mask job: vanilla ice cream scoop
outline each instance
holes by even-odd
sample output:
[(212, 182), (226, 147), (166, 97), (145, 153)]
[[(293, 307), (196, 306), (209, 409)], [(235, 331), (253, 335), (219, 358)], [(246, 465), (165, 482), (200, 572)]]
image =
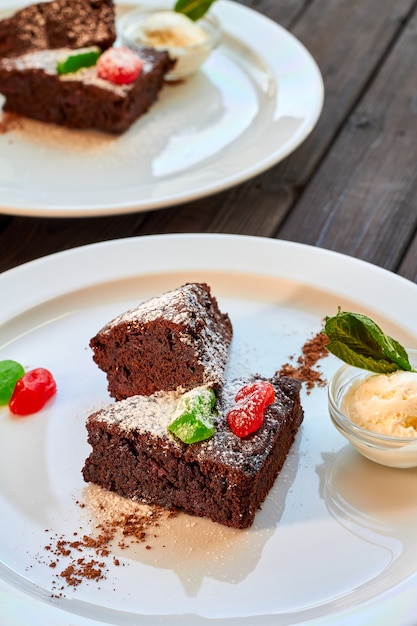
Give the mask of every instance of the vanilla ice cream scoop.
[(417, 438), (417, 372), (398, 371), (390, 374), (377, 374), (369, 376), (353, 384), (343, 396), (342, 409), (351, 420), (363, 428), (380, 434), (408, 438)]
[(137, 25), (135, 34), (137, 40), (144, 44), (154, 47), (175, 47), (173, 48), (196, 45), (207, 40), (207, 35), (201, 27), (185, 15), (181, 13), (167, 10), (149, 14), (142, 22)]

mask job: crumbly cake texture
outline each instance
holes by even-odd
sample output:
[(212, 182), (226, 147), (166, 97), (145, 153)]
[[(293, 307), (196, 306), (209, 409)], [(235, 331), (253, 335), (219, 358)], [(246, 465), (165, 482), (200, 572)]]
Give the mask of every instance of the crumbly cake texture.
[[(227, 383), (217, 392), (218, 408), (215, 433), (211, 439), (198, 443), (187, 445), (168, 432), (167, 427), (179, 396), (176, 392), (158, 392), (150, 396), (135, 396), (113, 404), (90, 415), (87, 421), (88, 440), (93, 449), (83, 468), (84, 479), (125, 497), (171, 509), (178, 509), (196, 516), (207, 517), (226, 526), (242, 529), (252, 525), (256, 512), (266, 497), (283, 465), (303, 418), (303, 412), (300, 402), (300, 382), (291, 378), (274, 376), (271, 380), (257, 376), (250, 379), (237, 379)], [(264, 423), (259, 430), (245, 438), (236, 437), (230, 429), (225, 416), (233, 404), (236, 392), (247, 383), (255, 380), (267, 380), (274, 386), (276, 399), (265, 411)]]
[(73, 51), (68, 48), (55, 50), (41, 50), (16, 57), (0, 59), (0, 91), (6, 98), (3, 110), (49, 123), (53, 123), (72, 128), (93, 129), (116, 134), (124, 132), (136, 119), (147, 111), (156, 100), (163, 84), (164, 76), (173, 63), (166, 52), (145, 48), (140, 49), (140, 57), (143, 62), (142, 72), (134, 82), (123, 85), (118, 85), (99, 77), (95, 66), (81, 69), (76, 72), (59, 75), (56, 69), (57, 61), (67, 58)]
[(122, 314), (104, 326), (90, 342), (94, 361), (107, 374), (109, 394), (119, 401), (134, 395), (148, 396), (158, 391), (188, 390), (201, 385), (217, 388), (223, 384), (225, 367), (228, 359), (228, 352), (232, 337), (232, 325), (228, 315), (220, 311), (217, 300), (211, 293), (210, 287), (204, 283), (189, 283), (153, 298)]
[(16, 12), (11, 16), (0, 21), (0, 57), (10, 57), (38, 50), (53, 49), (67, 47), (72, 49), (95, 45), (104, 50), (112, 45), (116, 39), (115, 12), (113, 0), (53, 0), (49, 2), (40, 2), (29, 5)]

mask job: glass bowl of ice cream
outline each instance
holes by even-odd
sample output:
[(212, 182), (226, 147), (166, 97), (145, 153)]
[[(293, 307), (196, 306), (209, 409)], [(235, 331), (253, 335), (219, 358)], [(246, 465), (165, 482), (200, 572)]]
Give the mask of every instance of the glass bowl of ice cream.
[[(400, 468), (417, 467), (417, 372), (400, 370), (387, 374), (377, 374), (349, 365), (344, 365), (336, 373), (329, 384), (328, 393), (329, 412), (333, 423), (338, 430), (363, 456), (382, 465)], [(417, 369), (417, 350), (407, 350), (412, 367)]]
[(172, 10), (173, 3), (163, 2), (150, 5), (144, 4), (122, 15), (118, 23), (118, 31), (122, 44), (129, 47), (145, 46), (167, 51), (171, 59), (175, 60), (175, 67), (164, 77), (171, 81), (181, 81), (195, 73), (208, 58), (221, 40), (221, 33), (218, 20), (211, 12), (207, 13), (194, 22), (187, 15)]

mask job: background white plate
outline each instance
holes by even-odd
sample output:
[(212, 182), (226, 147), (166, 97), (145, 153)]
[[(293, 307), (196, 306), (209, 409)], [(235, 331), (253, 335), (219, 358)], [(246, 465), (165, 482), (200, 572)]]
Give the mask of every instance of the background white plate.
[[(105, 378), (93, 363), (87, 341), (108, 319), (145, 298), (191, 280), (207, 281), (235, 326), (229, 374), (258, 371), (270, 375), (293, 355), (298, 356), (304, 342), (321, 329), (324, 315), (336, 313), (337, 305), (369, 314), (404, 345), (416, 346), (417, 285), (374, 266), (328, 251), (283, 241), (228, 235), (167, 235), (119, 240), (67, 251), (26, 264), (0, 275), (0, 292), (5, 295), (0, 312), (0, 359), (13, 358), (30, 367), (49, 366), (58, 381), (58, 395), (43, 412), (23, 419), (13, 419), (5, 407), (0, 412), (0, 623), (15, 626), (29, 623), (33, 626), (86, 626), (103, 622), (122, 625), (175, 624), (201, 626), (211, 620), (225, 626), (277, 626), (306, 623), (405, 626), (417, 612), (415, 563), (417, 559), (417, 471), (388, 469), (365, 460), (354, 451), (330, 424), (324, 387), (302, 394), (306, 417), (282, 471), (250, 531), (236, 531), (183, 515), (174, 531), (168, 524), (159, 529), (166, 547), (147, 551), (143, 546), (118, 556), (127, 567), (111, 567), (107, 580), (66, 589), (61, 599), (50, 598), (53, 571), (39, 561), (48, 538), (44, 529), (71, 537), (75, 528), (90, 534), (91, 527), (74, 501), (81, 498), (84, 486), (80, 472), (89, 448), (86, 442), (85, 417), (108, 399)], [(340, 363), (332, 356), (322, 360), (322, 372), (328, 378)]]
[(0, 211), (13, 214), (51, 216), (102, 215), (156, 209), (202, 197), (240, 183), (267, 169), (291, 153), (308, 135), (318, 119), (323, 104), (323, 84), (319, 70), (307, 50), (286, 30), (257, 12), (229, 0), (218, 0), (211, 10), (219, 17), (223, 30), (223, 41), (200, 71), (185, 83), (165, 86), (157, 103), (120, 138), (96, 132), (70, 130), (25, 119), (22, 127), (0, 135)]

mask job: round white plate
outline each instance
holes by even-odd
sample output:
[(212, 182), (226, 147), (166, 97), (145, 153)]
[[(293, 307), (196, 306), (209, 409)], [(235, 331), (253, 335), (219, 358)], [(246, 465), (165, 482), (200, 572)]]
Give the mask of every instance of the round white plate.
[[(71, 538), (74, 531), (91, 533), (90, 523), (75, 502), (82, 499), (85, 486), (80, 472), (90, 448), (86, 442), (85, 419), (95, 408), (109, 401), (104, 374), (94, 365), (87, 342), (107, 320), (144, 299), (191, 280), (208, 281), (223, 310), (229, 312), (235, 329), (228, 374), (258, 372), (268, 375), (299, 354), (304, 343), (321, 329), (324, 316), (334, 314), (338, 306), (370, 315), (404, 345), (416, 346), (417, 285), (374, 266), (325, 250), (277, 240), (228, 235), (167, 235), (119, 240), (67, 251), (26, 264), (0, 275), (0, 293), (5, 294), (0, 311), (0, 359), (14, 358), (29, 367), (49, 367), (58, 381), (58, 395), (42, 412), (26, 418), (13, 418), (6, 407), (0, 408), (0, 624), (23, 626), (30, 610), (31, 626), (86, 626), (101, 623), (132, 625), (180, 624), (201, 626), (211, 619), (225, 626), (311, 624), (367, 624), (406, 626), (417, 611), (415, 563), (417, 559), (417, 470), (394, 470), (371, 463), (356, 453), (332, 426), (327, 411), (326, 388), (315, 387), (310, 394), (303, 390), (304, 421), (282, 471), (250, 530), (238, 531), (183, 515), (174, 529), (168, 523), (157, 531), (163, 539), (148, 551), (144, 545), (117, 555), (125, 567), (113, 567), (110, 554), (108, 577), (98, 583), (84, 581), (77, 589), (64, 588), (62, 598), (50, 597), (54, 572), (48, 567), (44, 547), (51, 532)], [(331, 355), (320, 362), (323, 375), (328, 379), (340, 363)]]
[(321, 112), (323, 100), (323, 83), (317, 65), (304, 47), (287, 31), (262, 15), (230, 0), (218, 0), (211, 9), (221, 22), (223, 33), (222, 43), (198, 73), (184, 83), (164, 87), (156, 104), (123, 135), (116, 137), (96, 132), (71, 130), (24, 119), (21, 127), (0, 135), (0, 211), (13, 214), (62, 217), (104, 215), (157, 209), (206, 196), (242, 182), (269, 168), (292, 152), (312, 130)]

